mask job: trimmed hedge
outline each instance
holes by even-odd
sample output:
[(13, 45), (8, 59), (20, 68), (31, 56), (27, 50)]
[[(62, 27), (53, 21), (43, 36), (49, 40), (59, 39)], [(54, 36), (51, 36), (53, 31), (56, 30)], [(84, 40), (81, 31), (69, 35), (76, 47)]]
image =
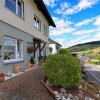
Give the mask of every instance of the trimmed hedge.
[(80, 61), (76, 58), (71, 56), (72, 55), (67, 54), (67, 55), (60, 54), (56, 55), (56, 54), (54, 55), (50, 55), (47, 59), (45, 63), (44, 68), (45, 71), (49, 81), (51, 85), (56, 86), (61, 86), (65, 88), (67, 87), (78, 86), (80, 85), (81, 77), (81, 68), (79, 62)]

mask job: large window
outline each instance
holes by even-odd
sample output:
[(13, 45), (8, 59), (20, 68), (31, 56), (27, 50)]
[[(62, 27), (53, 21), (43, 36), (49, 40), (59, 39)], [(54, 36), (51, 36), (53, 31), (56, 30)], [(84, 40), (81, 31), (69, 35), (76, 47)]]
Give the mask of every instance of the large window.
[(39, 30), (41, 30), (41, 22), (38, 17), (34, 16), (34, 27), (38, 29)]
[(23, 60), (23, 41), (21, 40), (11, 38), (7, 37), (4, 37), (4, 61), (6, 62), (10, 62), (18, 60)]
[(24, 2), (21, 0), (5, 0), (5, 6), (11, 10), (16, 14), (21, 17), (24, 18)]
[(43, 23), (43, 34), (46, 36), (48, 36), (48, 29)]

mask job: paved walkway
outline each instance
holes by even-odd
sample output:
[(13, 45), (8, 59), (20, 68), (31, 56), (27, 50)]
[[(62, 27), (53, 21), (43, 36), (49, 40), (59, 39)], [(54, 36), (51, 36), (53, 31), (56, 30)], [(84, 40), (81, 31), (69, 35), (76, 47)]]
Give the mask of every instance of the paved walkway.
[[(41, 83), (40, 84), (40, 80), (44, 78), (43, 70), (42, 67), (38, 67), (28, 72), (24, 73), (23, 74), (9, 80), (4, 82), (0, 83), (0, 100), (47, 100), (51, 100), (48, 93)], [(2, 97), (4, 98), (6, 99), (2, 99)], [(7, 96), (7, 99), (6, 98)]]
[[(85, 70), (87, 71), (88, 75), (88, 79), (94, 81), (96, 81), (98, 86), (100, 87), (100, 68), (95, 66), (96, 65), (89, 64), (85, 64)], [(90, 75), (89, 76), (89, 74), (90, 74)]]

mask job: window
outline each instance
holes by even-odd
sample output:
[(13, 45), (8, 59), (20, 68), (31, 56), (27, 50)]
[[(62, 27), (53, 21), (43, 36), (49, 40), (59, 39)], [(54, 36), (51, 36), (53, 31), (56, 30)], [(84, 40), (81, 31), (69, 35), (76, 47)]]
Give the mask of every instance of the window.
[(48, 36), (48, 29), (43, 23), (43, 32), (45, 36)]
[(7, 62), (19, 60), (23, 60), (23, 41), (21, 40), (19, 40), (7, 37), (4, 37), (4, 61)]
[(6, 7), (7, 7), (20, 17), (24, 18), (24, 2), (21, 0), (5, 0), (5, 3)]
[(34, 27), (38, 29), (39, 30), (41, 30), (41, 21), (39, 20), (40, 19), (35, 16), (34, 17)]

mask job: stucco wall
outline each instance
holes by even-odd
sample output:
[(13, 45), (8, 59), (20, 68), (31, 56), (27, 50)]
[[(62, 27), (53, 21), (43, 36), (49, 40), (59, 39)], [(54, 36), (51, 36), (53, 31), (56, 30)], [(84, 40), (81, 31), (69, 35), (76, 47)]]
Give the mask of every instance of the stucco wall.
[[(0, 20), (5, 22), (15, 27), (24, 31), (24, 32), (28, 32), (27, 33), (39, 38), (47, 42), (48, 42), (48, 38), (47, 37), (43, 35), (43, 24), (44, 24), (48, 27), (49, 27), (49, 23), (48, 22), (44, 16), (41, 11), (38, 10), (36, 4), (35, 5), (34, 0), (23, 0), (24, 2), (24, 12), (25, 18), (24, 20), (19, 17), (10, 10), (3, 5), (5, 5), (5, 1), (4, 3), (5, 0), (1, 0), (0, 3)], [(41, 28), (42, 30), (40, 31), (35, 28), (34, 27), (34, 23), (33, 25), (34, 19), (34, 13), (41, 21)]]
[[(27, 64), (28, 63), (31, 57), (32, 55), (33, 57), (33, 53), (27, 53), (27, 49), (28, 43), (33, 43), (33, 36), (22, 31), (14, 27), (10, 26), (10, 25), (5, 23), (1, 21), (0, 22), (0, 44), (2, 47), (1, 51), (0, 49), (1, 55), (3, 57), (0, 57), (0, 72), (2, 72), (7, 73), (8, 71), (13, 72), (13, 68), (14, 64), (18, 64), (21, 66), (19, 67), (24, 67), (26, 63)], [(17, 62), (19, 61), (15, 62), (7, 63), (5, 65), (4, 60), (4, 36), (8, 36), (14, 38), (23, 40), (23, 61)], [(35, 59), (37, 62), (38, 63), (39, 50), (37, 50), (36, 54), (36, 58)], [(44, 51), (46, 47), (47, 48), (46, 51), (46, 57), (48, 54), (48, 48), (49, 44), (47, 43), (44, 49), (43, 49)], [(41, 44), (41, 48), (43, 45), (44, 44)], [(43, 51), (42, 52), (42, 57), (43, 55)]]

